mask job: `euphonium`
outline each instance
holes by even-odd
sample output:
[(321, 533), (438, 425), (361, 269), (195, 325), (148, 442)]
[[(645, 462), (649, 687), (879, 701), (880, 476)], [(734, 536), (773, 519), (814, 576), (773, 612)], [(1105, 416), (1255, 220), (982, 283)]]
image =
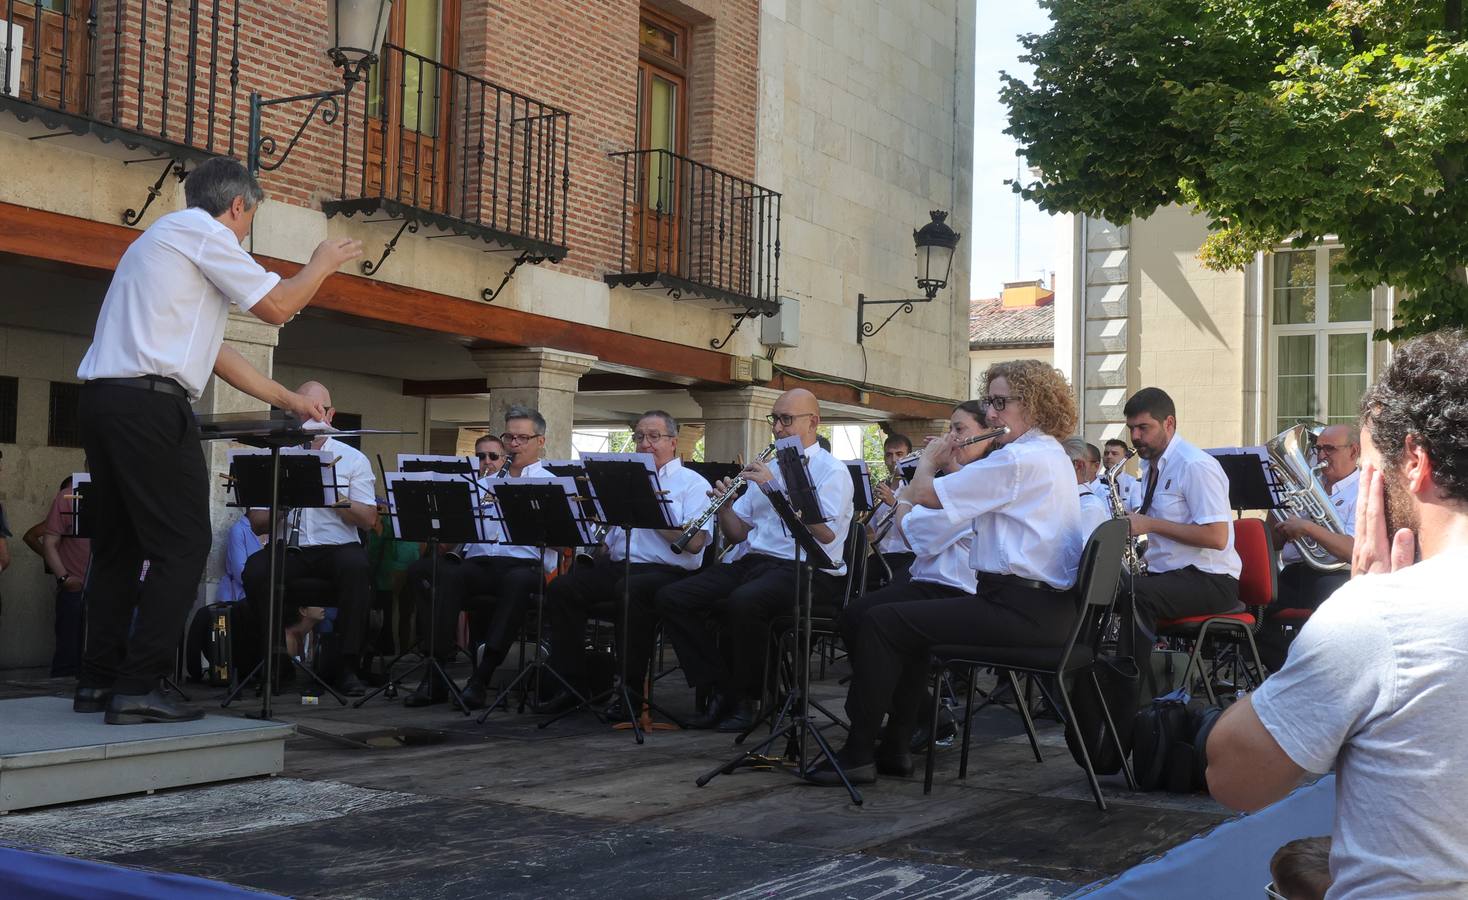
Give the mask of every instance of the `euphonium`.
[[(729, 480), (726, 491), (712, 498), (708, 507), (695, 519), (687, 525), (677, 539), (669, 545), (673, 553), (683, 553), (707, 522), (717, 514), (719, 510), (734, 498), (747, 480), (742, 472)], [(760, 463), (768, 460), (775, 452), (776, 444), (772, 443), (756, 458)]]
[[(1320, 466), (1311, 466), (1315, 435), (1303, 425), (1296, 425), (1279, 434), (1265, 444), (1271, 468), (1281, 485), (1281, 495), (1290, 513), (1337, 534), (1346, 534), (1345, 529), (1336, 514), (1328, 492), (1319, 477)], [(1292, 540), (1306, 564), (1322, 572), (1338, 571), (1347, 567), (1350, 562), (1338, 560), (1308, 534)], [(1281, 513), (1275, 510), (1270, 516), (1277, 520)]]

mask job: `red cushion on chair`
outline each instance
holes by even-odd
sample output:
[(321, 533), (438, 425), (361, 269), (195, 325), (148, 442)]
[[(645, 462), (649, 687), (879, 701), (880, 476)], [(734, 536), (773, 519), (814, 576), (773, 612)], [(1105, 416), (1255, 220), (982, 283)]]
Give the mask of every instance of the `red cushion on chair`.
[(1313, 610), (1301, 608), (1282, 608), (1268, 616), (1268, 621), (1286, 624), (1297, 624), (1308, 620), (1312, 614)]
[(1239, 601), (1247, 607), (1261, 607), (1270, 605), (1275, 600), (1275, 568), (1273, 552), (1264, 523), (1258, 519), (1238, 519), (1233, 522), (1235, 549), (1242, 563), (1239, 579)]
[(1159, 631), (1175, 628), (1193, 626), (1199, 626), (1210, 620), (1226, 620), (1248, 626), (1253, 626), (1255, 622), (1254, 616), (1249, 613), (1231, 613), (1229, 614), (1216, 614), (1195, 616), (1163, 620), (1159, 620), (1158, 625)]

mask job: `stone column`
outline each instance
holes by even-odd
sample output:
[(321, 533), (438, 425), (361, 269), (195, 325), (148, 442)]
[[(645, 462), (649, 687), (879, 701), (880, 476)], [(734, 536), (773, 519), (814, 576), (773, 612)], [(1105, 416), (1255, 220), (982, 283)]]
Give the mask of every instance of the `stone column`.
[(505, 411), (514, 404), (537, 408), (547, 423), (546, 458), (561, 459), (570, 457), (575, 396), (580, 378), (598, 361), (595, 356), (547, 348), (471, 350), (471, 356), (485, 372), (490, 394), (489, 425), (497, 431), (503, 428)]
[[(222, 576), (226, 543), (229, 530), (242, 511), (226, 505), (231, 499), (220, 476), (228, 472), (227, 450), (238, 445), (225, 441), (209, 441), (203, 445), (210, 486), (210, 513), (213, 541), (200, 596), (203, 602), (213, 602)], [(273, 351), (278, 342), (279, 327), (268, 324), (251, 315), (232, 308), (225, 332), (225, 341), (260, 371), (269, 375), (273, 366)], [(202, 414), (242, 412), (265, 412), (269, 405), (232, 387), (217, 377), (211, 377), (206, 389), (194, 406), (196, 412)]]
[(680, 459), (689, 460), (693, 458), (694, 451), (700, 439), (705, 437), (705, 427), (701, 425), (686, 425), (680, 422), (677, 440), (677, 454)]
[(729, 390), (691, 391), (690, 395), (701, 407), (705, 425), (705, 459), (714, 462), (731, 462), (737, 457), (746, 461), (757, 455), (773, 440), (771, 427), (765, 418), (782, 391), (758, 386)]

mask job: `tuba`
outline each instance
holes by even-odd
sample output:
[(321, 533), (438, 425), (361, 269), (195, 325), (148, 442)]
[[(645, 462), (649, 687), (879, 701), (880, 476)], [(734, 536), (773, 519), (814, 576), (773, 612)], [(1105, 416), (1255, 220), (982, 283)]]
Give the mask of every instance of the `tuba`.
[[(1265, 444), (1271, 469), (1280, 485), (1280, 493), (1287, 511), (1337, 534), (1346, 534), (1345, 529), (1336, 514), (1327, 491), (1318, 474), (1323, 467), (1311, 465), (1316, 437), (1305, 425), (1294, 425)], [(1333, 572), (1346, 568), (1350, 562), (1338, 560), (1312, 538), (1303, 535), (1293, 541), (1306, 564), (1320, 572)], [(1277, 521), (1279, 510), (1270, 514)]]

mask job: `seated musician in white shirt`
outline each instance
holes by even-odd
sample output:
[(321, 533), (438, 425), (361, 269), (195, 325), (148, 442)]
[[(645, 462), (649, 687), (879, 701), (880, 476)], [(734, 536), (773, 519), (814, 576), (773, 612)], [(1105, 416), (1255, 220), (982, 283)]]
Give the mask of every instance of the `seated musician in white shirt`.
[[(914, 553), (893, 525), (892, 513), (901, 485), (901, 475), (898, 469), (898, 463), (912, 452), (911, 439), (902, 434), (892, 433), (885, 439), (883, 451), (889, 477), (873, 485), (873, 492), (878, 503), (868, 520), (867, 531), (868, 541), (874, 543), (875, 554), (881, 559), (870, 559), (866, 572), (867, 590), (875, 590), (884, 584), (901, 578), (913, 561)], [(879, 524), (882, 528), (882, 534), (875, 530)]]
[[(628, 588), (627, 656), (621, 662), (622, 676), (633, 698), (642, 695), (658, 621), (653, 603), (657, 591), (698, 571), (704, 547), (713, 536), (712, 520), (679, 554), (670, 545), (680, 537), (681, 529), (656, 530), (633, 529), (629, 568), (625, 529), (610, 527), (603, 541), (604, 551), (589, 560), (581, 558), (570, 572), (554, 580), (547, 593), (546, 610), (551, 636), (551, 667), (578, 689), (586, 687), (585, 633), (589, 610), (596, 604), (608, 605), (613, 618), (621, 618), (624, 573)], [(683, 465), (677, 456), (678, 422), (667, 412), (655, 410), (644, 413), (632, 429), (637, 452), (652, 454), (662, 490), (668, 492), (673, 519), (681, 524), (695, 520), (708, 504), (709, 481)], [(574, 696), (564, 691), (539, 706), (538, 712), (560, 712), (576, 703)], [(633, 712), (624, 708), (620, 694), (604, 714), (611, 719), (627, 719)]]
[(1062, 443), (1075, 469), (1081, 511), (1082, 533), (1088, 538), (1095, 528), (1111, 517), (1111, 511), (1104, 492), (1110, 489), (1097, 475), (1102, 455), (1096, 446), (1073, 436)]
[[(332, 632), (338, 636), (339, 671), (325, 674), (334, 688), (346, 696), (361, 696), (366, 690), (358, 674), (372, 602), (369, 560), (358, 529), (373, 529), (377, 520), (374, 473), (367, 457), (354, 447), (324, 435), (313, 440), (311, 449), (328, 451), (335, 459), (336, 484), (343, 486), (348, 505), (337, 508), (309, 508), (288, 512), (276, 533), (276, 540), (293, 540), (293, 551), (282, 554), (286, 589), (293, 580), (307, 577), (320, 578), (333, 583), (334, 599), (329, 605), (338, 609)], [(269, 593), (270, 552), (253, 553), (246, 561), (241, 578), (251, 613), (263, 629), (268, 616), (265, 607)], [(334, 412), (328, 389), (317, 382), (306, 382), (296, 392), (319, 402), (327, 411), (328, 424)], [(269, 532), (269, 510), (251, 510), (248, 517), (257, 533)], [(282, 607), (292, 620), (296, 609), (287, 590)]]
[[(1345, 530), (1343, 534), (1334, 532), (1310, 520), (1291, 515), (1278, 522), (1274, 527), (1282, 568), (1279, 581), (1277, 607), (1315, 609), (1349, 579), (1349, 563), (1353, 552), (1359, 472), (1357, 466), (1360, 455), (1359, 429), (1341, 424), (1329, 426), (1322, 430), (1315, 444), (1316, 461), (1323, 464), (1321, 479), (1329, 495), (1333, 512)], [(1294, 541), (1302, 536), (1312, 539), (1338, 561), (1348, 565), (1337, 572), (1325, 572), (1306, 564)]]
[[(1093, 480), (1096, 492), (1104, 497), (1105, 491), (1109, 489), (1107, 473), (1125, 458), (1130, 447), (1127, 442), (1116, 438), (1105, 440), (1101, 456), (1101, 464)], [(1116, 478), (1121, 497), (1128, 498), (1137, 479), (1124, 471), (1120, 471)]]
[(1145, 557), (1148, 572), (1134, 580), (1135, 612), (1134, 655), (1148, 689), (1152, 688), (1150, 658), (1157, 620), (1243, 611), (1239, 598), (1240, 559), (1235, 549), (1227, 479), (1216, 459), (1178, 436), (1175, 405), (1163, 390), (1148, 386), (1130, 397), (1123, 409), (1133, 445), (1142, 459), (1142, 476), (1132, 488), (1129, 519), (1133, 536), (1150, 535)]
[[(928, 678), (930, 648), (943, 644), (1058, 646), (1065, 640), (1077, 614), (1074, 587), (1082, 544), (1074, 469), (1059, 442), (1073, 431), (1077, 418), (1072, 391), (1061, 372), (1038, 360), (1022, 360), (991, 365), (985, 376), (988, 427), (1008, 426), (1009, 434), (969, 450), (984, 457), (938, 480), (933, 476), (955, 459), (959, 437), (952, 432), (929, 443), (904, 497), (916, 506), (942, 511), (951, 523), (973, 529), (970, 564), (977, 572), (977, 593), (877, 605), (867, 611), (852, 651), (854, 666), (847, 708), (852, 717), (848, 739), (837, 755), (848, 777), (857, 784), (874, 781), (878, 773), (900, 774), (910, 769), (908, 736), (917, 722), (914, 698), (922, 694)], [(826, 760), (807, 775), (816, 784), (841, 785), (837, 771)]]
[[(764, 493), (784, 489), (776, 471), (756, 459), (742, 470), (750, 485), (744, 494), (718, 511), (718, 523), (729, 542), (748, 542), (748, 552), (733, 563), (719, 563), (658, 591), (655, 602), (688, 679), (711, 697), (706, 713), (686, 724), (693, 727), (741, 733), (753, 723), (755, 702), (762, 692), (767, 631), (771, 619), (794, 612), (795, 544)], [(808, 390), (794, 389), (778, 397), (769, 416), (776, 439), (797, 436), (804, 447), (809, 475), (826, 522), (810, 525), (810, 530), (830, 558), (840, 563), (852, 516), (853, 483), (846, 466), (816, 444), (820, 417), (818, 401)], [(845, 565), (834, 571), (814, 571), (812, 606), (817, 615), (834, 614)], [(724, 627), (732, 666), (727, 662), (709, 627), (711, 619)], [(722, 494), (728, 485), (722, 480), (713, 487)]]

